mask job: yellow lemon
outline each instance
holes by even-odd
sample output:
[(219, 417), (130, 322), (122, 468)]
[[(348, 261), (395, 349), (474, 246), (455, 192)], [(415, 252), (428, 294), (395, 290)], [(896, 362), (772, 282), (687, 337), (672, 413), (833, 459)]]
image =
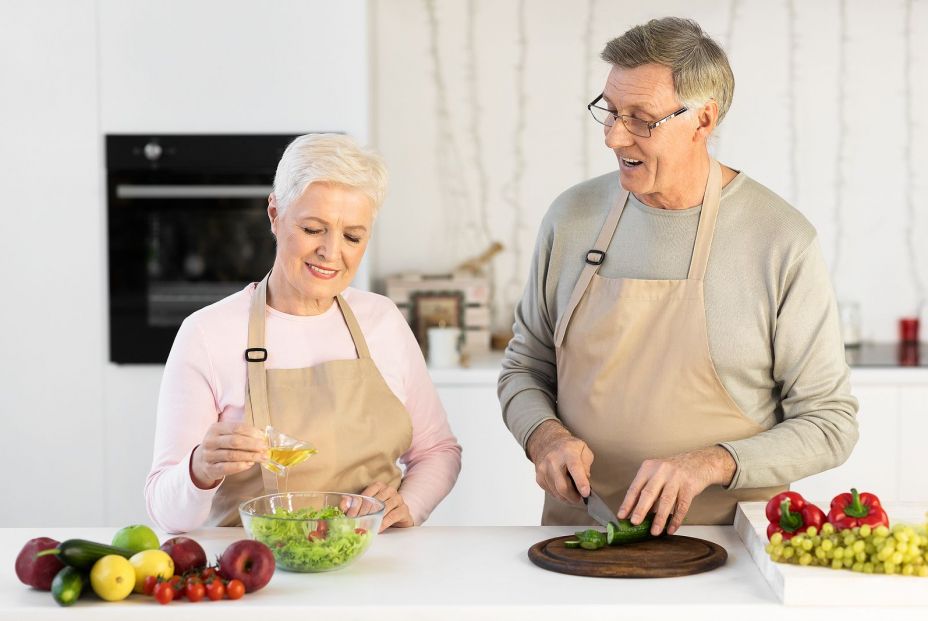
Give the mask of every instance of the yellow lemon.
[(128, 560), (119, 555), (107, 555), (96, 561), (90, 572), (90, 580), (93, 591), (100, 597), (107, 601), (117, 601), (125, 599), (132, 591), (135, 584), (135, 570)]
[(145, 525), (138, 524), (125, 527), (116, 532), (112, 540), (113, 546), (125, 549), (135, 553), (143, 550), (154, 549), (158, 549), (160, 545), (157, 535), (151, 528)]
[(174, 573), (174, 564), (173, 560), (169, 554), (159, 549), (154, 550), (144, 550), (133, 555), (128, 561), (134, 569), (135, 592), (139, 593), (143, 592), (145, 578), (149, 576), (159, 576), (165, 579), (171, 578)]

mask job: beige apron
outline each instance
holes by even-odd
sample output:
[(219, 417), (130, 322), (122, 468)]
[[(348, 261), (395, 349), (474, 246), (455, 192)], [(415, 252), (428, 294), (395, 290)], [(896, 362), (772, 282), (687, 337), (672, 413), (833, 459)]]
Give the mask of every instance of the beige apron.
[[(558, 416), (565, 426), (592, 448), (591, 485), (616, 512), (644, 459), (662, 458), (756, 435), (765, 429), (745, 416), (721, 383), (709, 354), (703, 282), (720, 201), (721, 168), (712, 160), (687, 280), (652, 280), (602, 277), (597, 274), (629, 195), (624, 190), (608, 216), (555, 331), (558, 384)], [(685, 524), (731, 524), (737, 501), (766, 500), (784, 487), (727, 491), (715, 484), (694, 499)], [(547, 494), (541, 523), (572, 525), (593, 524), (582, 505), (567, 505)]]
[[(359, 358), (326, 362), (312, 367), (291, 369), (266, 369), (265, 330), (267, 275), (257, 286), (251, 305), (248, 329), (247, 374), (248, 387), (244, 420), (263, 430), (269, 424), (279, 431), (313, 444), (319, 453), (290, 468), (287, 485), (289, 491), (326, 491), (358, 493), (377, 480), (398, 489), (403, 475), (396, 460), (410, 448), (412, 433), (411, 419), (404, 406), (388, 386), (371, 358), (367, 345), (353, 312), (341, 296), (335, 298), (352, 338)], [(244, 500), (276, 491), (275, 475), (257, 465), (242, 473), (226, 477), (215, 496), (207, 525), (229, 526), (240, 525), (238, 506)]]

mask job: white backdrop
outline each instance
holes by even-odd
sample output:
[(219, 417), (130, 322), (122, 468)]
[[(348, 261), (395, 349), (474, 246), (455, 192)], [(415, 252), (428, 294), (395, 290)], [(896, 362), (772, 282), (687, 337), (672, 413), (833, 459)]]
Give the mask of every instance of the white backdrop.
[(403, 270), (444, 270), (498, 238), (509, 249), (495, 264), (499, 318), (521, 291), (538, 222), (553, 197), (571, 184), (615, 166), (584, 106), (600, 90), (607, 68), (596, 58), (604, 42), (645, 18), (666, 14), (693, 15), (729, 49), (737, 80), (734, 105), (718, 136), (717, 155), (793, 201), (817, 226), (841, 296), (861, 302), (865, 338), (892, 339), (897, 316), (911, 312), (918, 295), (909, 265), (913, 257), (923, 279), (928, 271), (928, 251), (918, 247), (928, 229), (925, 200), (926, 129), (914, 102), (927, 100), (928, 2), (903, 0), (875, 3), (856, 0), (748, 1), (630, 3), (605, 0), (278, 0), (267, 4), (238, 0), (164, 0), (0, 0), (0, 173), (2, 225), (0, 323), (5, 329), (0, 364), (0, 401), (4, 446), (0, 454), (0, 526), (114, 525), (146, 521), (141, 488), (150, 463), (160, 366), (117, 366), (108, 364), (103, 139), (107, 132), (286, 132), (307, 129), (342, 129), (382, 149), (392, 173), (392, 190), (380, 215), (369, 259), (375, 277)]
[(616, 169), (615, 157), (603, 145), (601, 128), (590, 117), (584, 106), (600, 92), (609, 67), (598, 56), (605, 43), (636, 23), (668, 15), (694, 18), (727, 50), (736, 80), (734, 103), (718, 131), (713, 150), (721, 161), (752, 176), (791, 202), (815, 224), (840, 299), (860, 303), (864, 339), (895, 340), (899, 316), (914, 314), (928, 277), (928, 176), (928, 126), (920, 109), (928, 94), (928, 2), (907, 0), (735, 0), (623, 2), (604, 0), (374, 0), (372, 7), (374, 34), (373, 139), (387, 157), (393, 176), (393, 188), (380, 217), (375, 276), (407, 270), (445, 270), (497, 240), (508, 247), (494, 264), (497, 326), (511, 323), (512, 306), (521, 293), (538, 224), (549, 204), (564, 189), (586, 178)]

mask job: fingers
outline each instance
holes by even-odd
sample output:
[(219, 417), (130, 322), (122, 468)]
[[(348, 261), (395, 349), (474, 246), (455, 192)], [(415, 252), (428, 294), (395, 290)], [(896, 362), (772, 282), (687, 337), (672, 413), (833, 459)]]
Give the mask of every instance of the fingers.
[(706, 469), (701, 467), (704, 457), (697, 451), (659, 460), (644, 460), (627, 492), (618, 512), (618, 518), (628, 517), (633, 524), (640, 524), (650, 510), (655, 512), (651, 531), (656, 536), (666, 529), (669, 534), (674, 534), (682, 524), (695, 497), (705, 489), (710, 482), (699, 475)]
[[(356, 517), (370, 514), (375, 512), (375, 505), (368, 500), (356, 500), (346, 514), (350, 517)], [(387, 490), (393, 489), (378, 481), (371, 484), (362, 491), (360, 495), (370, 497), (376, 498), (383, 501)]]
[(639, 495), (645, 483), (648, 479), (646, 473), (645, 475), (640, 468), (629, 487), (617, 513), (617, 515), (620, 519), (624, 519), (628, 517), (632, 510), (638, 504)]
[[(235, 450), (254, 454), (250, 461), (262, 461), (262, 456), (266, 453), (267, 445), (263, 434), (252, 426), (236, 422), (219, 422), (210, 426), (201, 444), (207, 452), (227, 450)], [(215, 462), (228, 460), (217, 457), (208, 461)]]
[(590, 494), (589, 474), (593, 456), (587, 444), (571, 436), (559, 438), (540, 458), (536, 463), (536, 483), (560, 501), (570, 504), (580, 504), (582, 495), (586, 496)]
[(673, 512), (678, 496), (678, 487), (672, 482), (668, 482), (661, 491), (655, 507), (655, 514), (650, 531), (652, 535), (657, 536), (663, 531), (669, 517)]
[[(414, 525), (411, 514), (401, 494), (394, 488), (380, 482), (374, 482), (363, 491), (362, 495), (375, 498), (384, 502), (384, 515), (379, 529), (380, 533), (393, 526), (402, 527)], [(360, 516), (373, 512), (375, 508), (370, 501), (363, 501), (359, 511)]]
[(667, 529), (667, 533), (672, 535), (677, 531), (682, 524), (689, 510), (694, 496), (687, 489), (682, 489), (678, 495), (674, 512), (669, 525)]

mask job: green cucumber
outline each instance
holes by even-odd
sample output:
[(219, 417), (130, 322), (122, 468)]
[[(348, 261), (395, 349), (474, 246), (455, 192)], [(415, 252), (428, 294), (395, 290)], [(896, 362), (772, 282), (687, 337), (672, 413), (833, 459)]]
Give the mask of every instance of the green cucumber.
[(567, 548), (574, 549), (579, 548), (581, 543), (579, 540), (574, 539), (572, 540), (565, 540), (563, 545)]
[(62, 606), (70, 606), (79, 598), (87, 580), (86, 576), (79, 570), (71, 566), (64, 566), (55, 576), (51, 585), (51, 592), (56, 602)]
[(612, 546), (643, 541), (654, 537), (650, 532), (653, 520), (653, 514), (648, 514), (639, 525), (632, 524), (630, 520), (624, 519), (614, 522), (607, 523), (606, 539), (606, 543)]
[(45, 550), (36, 554), (36, 557), (54, 554), (65, 564), (74, 568), (85, 571), (89, 571), (95, 562), (104, 556), (112, 554), (122, 556), (128, 560), (135, 552), (126, 549), (80, 539), (70, 539), (60, 543), (56, 548)]

